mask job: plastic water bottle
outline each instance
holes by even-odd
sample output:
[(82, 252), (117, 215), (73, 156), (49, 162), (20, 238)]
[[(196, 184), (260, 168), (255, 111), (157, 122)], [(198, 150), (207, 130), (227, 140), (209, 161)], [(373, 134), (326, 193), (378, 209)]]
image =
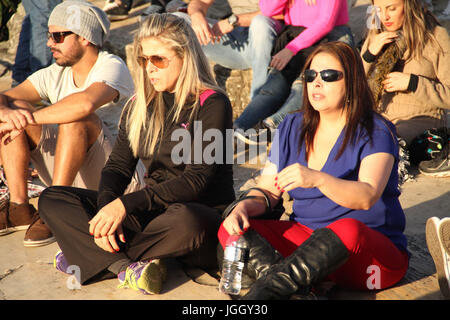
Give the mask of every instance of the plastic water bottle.
[(219, 290), (224, 293), (232, 295), (239, 295), (241, 288), (241, 283), (242, 271), (244, 267), (245, 262), (247, 258), (248, 250), (248, 245), (244, 237), (230, 236), (226, 244), (222, 269), (222, 276), (219, 285)]

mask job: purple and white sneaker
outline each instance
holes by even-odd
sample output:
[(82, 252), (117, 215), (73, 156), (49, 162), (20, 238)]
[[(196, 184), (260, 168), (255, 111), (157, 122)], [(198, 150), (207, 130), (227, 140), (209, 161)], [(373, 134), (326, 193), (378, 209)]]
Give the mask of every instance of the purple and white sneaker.
[(133, 263), (127, 267), (126, 271), (120, 272), (118, 275), (118, 279), (120, 283), (119, 288), (130, 288), (134, 290), (139, 291), (145, 294), (158, 294), (161, 292), (162, 284), (166, 277), (166, 269), (159, 259), (153, 259), (155, 260), (141, 261)]
[(68, 273), (69, 264), (66, 259), (62, 251), (60, 249), (55, 255), (54, 257), (53, 264), (56, 269), (64, 273), (69, 274), (73, 274), (69, 272)]

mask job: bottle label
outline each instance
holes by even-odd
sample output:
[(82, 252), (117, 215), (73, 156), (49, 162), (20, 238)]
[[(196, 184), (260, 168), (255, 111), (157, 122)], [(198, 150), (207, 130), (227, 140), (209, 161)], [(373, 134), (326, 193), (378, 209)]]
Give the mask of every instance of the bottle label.
[(245, 250), (241, 248), (233, 246), (227, 246), (224, 253), (224, 259), (230, 261), (237, 261), (244, 262), (245, 258)]

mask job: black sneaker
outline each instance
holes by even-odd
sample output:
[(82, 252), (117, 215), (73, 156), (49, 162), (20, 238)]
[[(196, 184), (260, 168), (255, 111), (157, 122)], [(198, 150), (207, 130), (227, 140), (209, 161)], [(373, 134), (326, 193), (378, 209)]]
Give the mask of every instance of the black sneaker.
[(118, 1), (112, 0), (107, 0), (103, 9), (110, 21), (117, 21), (127, 19), (131, 8), (132, 2), (132, 0), (122, 0)]
[(435, 177), (450, 177), (450, 164), (449, 145), (447, 144), (440, 156), (431, 160), (425, 161), (420, 162), (419, 166), (419, 170), (422, 174)]

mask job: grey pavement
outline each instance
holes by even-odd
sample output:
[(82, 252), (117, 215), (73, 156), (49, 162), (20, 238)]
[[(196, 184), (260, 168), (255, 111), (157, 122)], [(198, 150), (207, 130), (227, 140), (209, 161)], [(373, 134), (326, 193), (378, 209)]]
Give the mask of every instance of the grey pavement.
[[(25, 248), (22, 244), (24, 230), (0, 238), (0, 300), (30, 300), (40, 299), (71, 300), (144, 300), (229, 300), (230, 296), (220, 293), (217, 289), (218, 282), (206, 273), (200, 276), (200, 281), (211, 285), (205, 285), (197, 283), (187, 276), (177, 261), (172, 259), (167, 261), (169, 275), (161, 295), (143, 295), (129, 289), (117, 289), (118, 283), (117, 279), (106, 280), (78, 288), (69, 276), (55, 270), (52, 265), (54, 256), (59, 246), (55, 243), (47, 246), (35, 248)], [(406, 279), (394, 288), (374, 293), (355, 292), (342, 290), (333, 298), (340, 299), (403, 299), (407, 300), (414, 299), (424, 300), (435, 299), (442, 299), (435, 277), (435, 268), (426, 246), (424, 231), (426, 220), (433, 215), (442, 218), (449, 215), (450, 201), (450, 178), (434, 178), (418, 175), (415, 181), (409, 181), (403, 185), (403, 191), (400, 199), (407, 218), (406, 233), (409, 243), (409, 249), (412, 255), (410, 267)], [(252, 175), (257, 172), (257, 168), (234, 165), (235, 182), (237, 190), (250, 184)]]

